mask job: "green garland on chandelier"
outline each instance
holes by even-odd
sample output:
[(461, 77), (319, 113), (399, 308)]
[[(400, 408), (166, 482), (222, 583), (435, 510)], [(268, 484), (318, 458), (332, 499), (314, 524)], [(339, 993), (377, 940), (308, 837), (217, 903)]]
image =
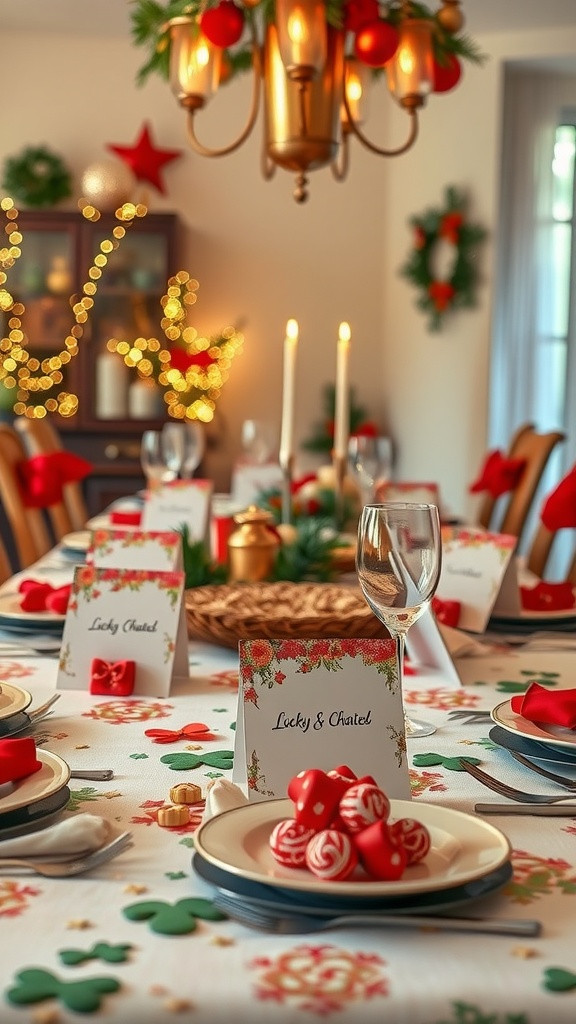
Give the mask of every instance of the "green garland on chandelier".
[(70, 197), (72, 193), (72, 180), (71, 175), (61, 158), (44, 146), (25, 148), (19, 155), (7, 158), (3, 167), (2, 186), (6, 193), (14, 198), (20, 203), (36, 208), (53, 206), (61, 200)]
[[(453, 310), (475, 307), (475, 290), (478, 280), (477, 246), (487, 235), (481, 226), (469, 223), (465, 216), (466, 201), (463, 193), (450, 185), (446, 190), (443, 207), (429, 209), (423, 214), (412, 217), (410, 221), (414, 234), (413, 248), (406, 262), (400, 269), (400, 274), (412, 282), (419, 291), (417, 307), (428, 314), (430, 331), (439, 331), (445, 315)], [(437, 246), (442, 240), (454, 246), (454, 259), (448, 277), (441, 278), (437, 276), (434, 266), (434, 258)]]

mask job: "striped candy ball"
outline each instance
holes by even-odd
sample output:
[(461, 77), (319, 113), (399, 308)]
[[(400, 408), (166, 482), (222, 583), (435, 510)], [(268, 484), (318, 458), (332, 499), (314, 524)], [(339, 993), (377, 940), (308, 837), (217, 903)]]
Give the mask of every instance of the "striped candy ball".
[(307, 844), (314, 834), (313, 830), (300, 824), (293, 819), (286, 819), (279, 822), (272, 831), (269, 838), (270, 849), (275, 859), (284, 866), (299, 868), (305, 866)]
[(404, 818), (396, 821), (389, 826), (391, 835), (396, 842), (403, 847), (407, 855), (409, 865), (417, 863), (425, 858), (431, 847), (431, 838), (428, 829), (419, 821), (409, 818)]
[(386, 820), (390, 810), (390, 803), (385, 793), (377, 786), (371, 783), (359, 783), (349, 787), (344, 794), (339, 803), (339, 814), (342, 821), (349, 832), (355, 833), (360, 831), (379, 820)]
[(306, 864), (309, 870), (318, 877), (324, 880), (335, 881), (343, 880), (350, 875), (356, 866), (358, 860), (356, 852), (348, 835), (333, 829), (328, 829), (317, 833), (310, 839), (306, 851)]

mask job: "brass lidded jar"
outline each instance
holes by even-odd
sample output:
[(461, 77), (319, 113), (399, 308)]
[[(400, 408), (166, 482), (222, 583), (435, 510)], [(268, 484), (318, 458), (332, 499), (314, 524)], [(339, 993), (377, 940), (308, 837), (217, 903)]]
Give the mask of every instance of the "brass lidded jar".
[(252, 504), (245, 510), (235, 515), (234, 522), (238, 525), (231, 535), (228, 542), (229, 566), (229, 580), (236, 582), (258, 582), (268, 579), (272, 576), (277, 553), (281, 542), (277, 534), (269, 528), (274, 522), (272, 514)]

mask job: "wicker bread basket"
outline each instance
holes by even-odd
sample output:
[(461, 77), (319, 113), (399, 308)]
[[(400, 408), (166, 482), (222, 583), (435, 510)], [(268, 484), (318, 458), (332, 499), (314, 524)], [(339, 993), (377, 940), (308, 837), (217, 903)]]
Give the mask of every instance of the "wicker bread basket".
[(360, 590), (353, 586), (339, 586), (334, 584), (277, 582), (273, 583), (237, 583), (197, 587), (186, 592), (185, 601), (188, 632), (190, 638), (235, 648), (239, 639), (281, 639), (292, 638), (313, 639), (321, 637), (340, 638), (364, 638), (387, 637), (388, 633), (367, 605)]

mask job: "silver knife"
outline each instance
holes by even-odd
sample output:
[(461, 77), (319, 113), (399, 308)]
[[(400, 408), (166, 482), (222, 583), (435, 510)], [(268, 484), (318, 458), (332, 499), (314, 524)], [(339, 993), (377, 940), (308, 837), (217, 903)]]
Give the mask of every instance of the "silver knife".
[(477, 813), (488, 815), (496, 814), (505, 815), (523, 815), (576, 817), (576, 803), (572, 804), (563, 803), (553, 804), (509, 803), (505, 804), (493, 803), (476, 803), (473, 808)]

